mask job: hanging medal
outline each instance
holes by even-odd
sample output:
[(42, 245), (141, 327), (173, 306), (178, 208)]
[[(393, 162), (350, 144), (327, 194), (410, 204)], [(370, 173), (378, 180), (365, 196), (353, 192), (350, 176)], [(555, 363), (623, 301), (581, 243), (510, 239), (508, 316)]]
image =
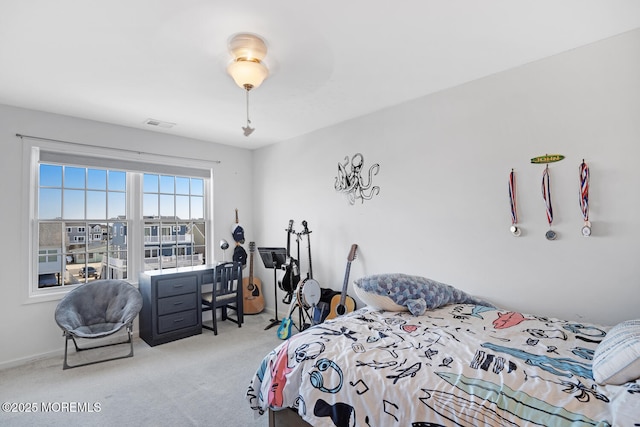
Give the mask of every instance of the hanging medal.
[(589, 194), (589, 169), (587, 165), (583, 160), (579, 167), (580, 193), (580, 206), (584, 222), (584, 224), (581, 231), (583, 236), (588, 237), (591, 235), (591, 225), (589, 219), (589, 206), (588, 202)]
[(551, 228), (553, 220), (553, 213), (551, 195), (549, 169), (548, 164), (543, 172), (542, 183), (542, 192), (543, 198), (545, 202), (547, 219), (549, 226), (549, 230), (545, 233), (545, 237), (549, 240), (555, 240), (557, 236), (555, 232)]
[(512, 168), (509, 178), (509, 195), (511, 212), (512, 224), (510, 228), (511, 233), (515, 236), (520, 236), (521, 232), (520, 228), (517, 225), (518, 220), (517, 213), (516, 190), (516, 184), (515, 173)]

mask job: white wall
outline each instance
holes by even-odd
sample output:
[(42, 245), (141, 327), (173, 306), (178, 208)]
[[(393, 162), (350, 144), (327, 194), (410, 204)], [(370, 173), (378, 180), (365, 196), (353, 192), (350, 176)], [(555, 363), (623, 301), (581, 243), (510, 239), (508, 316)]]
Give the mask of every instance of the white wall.
[[(402, 272), (430, 277), (488, 299), (510, 310), (608, 324), (639, 316), (640, 171), (640, 29), (623, 35), (340, 124), (285, 143), (255, 151), (253, 183), (258, 246), (285, 246), (288, 219), (296, 220), (296, 232), (301, 230), (300, 221), (307, 219), (311, 233), (314, 278), (324, 287), (340, 290), (350, 244), (359, 243), (359, 257), (352, 265), (351, 280), (373, 273)], [(339, 161), (358, 152), (364, 155), (366, 171), (373, 163), (380, 163), (380, 172), (373, 180), (382, 190), (373, 200), (351, 206), (333, 189)], [(551, 165), (552, 195), (558, 241), (547, 241), (543, 235), (548, 228), (541, 191), (542, 166), (530, 164), (530, 158), (548, 153), (564, 154), (567, 159)], [(580, 233), (582, 219), (578, 202), (578, 167), (584, 157), (591, 169), (591, 216), (594, 236), (585, 239)], [(511, 236), (507, 181), (510, 168), (516, 168), (520, 222), (524, 234), (517, 238)], [(256, 273), (263, 281), (268, 304), (273, 307), (273, 277), (259, 265)], [(301, 263), (306, 270), (306, 254)]]
[[(611, 324), (627, 318), (636, 318), (639, 295), (640, 190), (640, 29), (630, 33), (353, 120), (286, 142), (252, 152), (221, 145), (0, 105), (0, 169), (4, 207), (0, 212), (3, 230), (0, 312), (0, 366), (62, 350), (63, 340), (53, 318), (56, 302), (29, 304), (26, 300), (25, 272), (20, 269), (26, 255), (22, 227), (22, 147), (15, 133), (179, 156), (222, 160), (215, 168), (214, 241), (229, 237), (235, 207), (239, 209), (248, 241), (255, 240), (258, 246), (285, 246), (288, 219), (310, 222), (314, 275), (323, 287), (341, 288), (349, 245), (359, 243), (359, 256), (352, 266), (351, 279), (373, 273), (400, 272), (422, 275), (456, 286), (512, 310)], [(333, 189), (339, 161), (360, 151), (364, 155), (365, 169), (377, 162), (382, 167), (373, 182), (382, 190), (373, 200), (351, 206)], [(560, 239), (550, 242), (543, 239), (547, 227), (540, 187), (542, 166), (529, 164), (529, 158), (546, 153), (564, 153), (566, 159), (551, 166), (556, 231)], [(592, 238), (580, 237), (581, 219), (578, 203), (578, 166), (583, 157), (591, 167), (591, 215), (594, 233)], [(507, 193), (507, 176), (512, 167), (517, 171), (522, 236), (514, 239), (509, 232), (510, 220)], [(273, 277), (256, 258), (256, 276), (261, 277), (268, 309), (273, 310)], [(307, 270), (306, 246), (303, 242), (303, 269)], [(281, 314), (288, 307), (278, 304)]]
[[(180, 157), (219, 160), (220, 164), (214, 165), (214, 243), (223, 238), (232, 241), (231, 227), (235, 220), (235, 208), (239, 209), (241, 220), (246, 229), (246, 239), (252, 239), (251, 163), (253, 155), (250, 151), (213, 143), (194, 140), (63, 116), (4, 106), (0, 105), (0, 142), (1, 146), (0, 171), (2, 178), (2, 201), (4, 205), (0, 212), (4, 243), (0, 247), (0, 256), (2, 260), (0, 310), (0, 366), (13, 364), (19, 361), (54, 352), (60, 352), (63, 345), (62, 333), (55, 323), (53, 315), (57, 301), (30, 303), (27, 298), (27, 283), (24, 259), (27, 255), (26, 231), (22, 228), (24, 212), (22, 208), (23, 168), (28, 167), (22, 163), (22, 143), (15, 133), (123, 149), (134, 149), (146, 152)], [(215, 258), (222, 259), (221, 251), (215, 243)]]

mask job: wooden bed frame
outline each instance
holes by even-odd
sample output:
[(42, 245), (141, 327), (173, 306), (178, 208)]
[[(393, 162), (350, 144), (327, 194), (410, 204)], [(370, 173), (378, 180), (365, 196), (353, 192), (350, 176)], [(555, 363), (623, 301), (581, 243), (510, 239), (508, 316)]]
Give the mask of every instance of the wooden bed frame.
[(285, 409), (280, 411), (276, 411), (269, 409), (269, 427), (312, 427), (312, 425), (303, 420), (295, 410), (291, 409)]

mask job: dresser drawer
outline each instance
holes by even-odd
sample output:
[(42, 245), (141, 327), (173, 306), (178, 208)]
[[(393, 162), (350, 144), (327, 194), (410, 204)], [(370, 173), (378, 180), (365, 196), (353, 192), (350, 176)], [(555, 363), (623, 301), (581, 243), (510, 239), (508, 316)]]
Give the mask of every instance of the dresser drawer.
[(180, 329), (195, 326), (198, 322), (198, 314), (197, 310), (189, 310), (191, 311), (180, 312), (158, 317), (158, 333), (161, 334)]
[(196, 293), (198, 284), (197, 276), (193, 275), (194, 276), (189, 276), (160, 279), (157, 280), (157, 297), (160, 298), (183, 294), (190, 293)]
[(158, 305), (157, 313), (160, 316), (181, 311), (192, 310), (196, 308), (197, 302), (197, 293), (191, 293), (164, 298), (159, 299), (157, 303)]

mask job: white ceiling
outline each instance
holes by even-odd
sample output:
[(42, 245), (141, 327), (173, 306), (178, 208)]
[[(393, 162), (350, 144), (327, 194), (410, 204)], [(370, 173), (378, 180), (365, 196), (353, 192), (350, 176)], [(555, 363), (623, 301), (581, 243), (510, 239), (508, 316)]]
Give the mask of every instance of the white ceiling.
[[(486, 76), (640, 27), (640, 0), (627, 0), (251, 0), (0, 0), (0, 103), (68, 115), (254, 149), (284, 140), (327, 126)], [(225, 72), (230, 58), (227, 48), (228, 39), (237, 32), (253, 32), (265, 38), (269, 49), (266, 62), (272, 73), (262, 86), (251, 92), (250, 115), (255, 132), (246, 138), (240, 128), (246, 124), (245, 95)], [(157, 129), (143, 123), (149, 118), (176, 123), (172, 129)]]

